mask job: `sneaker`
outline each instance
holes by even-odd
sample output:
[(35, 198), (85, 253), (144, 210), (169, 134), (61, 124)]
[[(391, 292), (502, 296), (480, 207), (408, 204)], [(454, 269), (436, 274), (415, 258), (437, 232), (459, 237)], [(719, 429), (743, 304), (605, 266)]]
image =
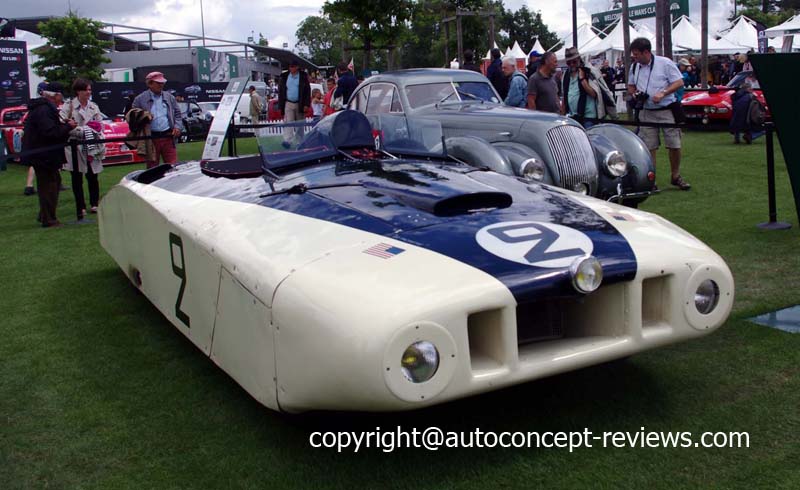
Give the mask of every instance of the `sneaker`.
[(92, 214), (97, 214), (98, 210), (98, 207), (96, 206), (92, 206), (89, 211)]
[(31, 186), (25, 187), (23, 194), (26, 196), (34, 195), (36, 194), (36, 190)]
[(752, 137), (750, 133), (748, 132), (749, 133), (745, 133), (743, 137), (744, 141), (749, 145), (750, 144), (752, 144)]
[(681, 190), (689, 190), (691, 189), (691, 185), (687, 182), (679, 175), (677, 178), (672, 179), (671, 184), (678, 187)]

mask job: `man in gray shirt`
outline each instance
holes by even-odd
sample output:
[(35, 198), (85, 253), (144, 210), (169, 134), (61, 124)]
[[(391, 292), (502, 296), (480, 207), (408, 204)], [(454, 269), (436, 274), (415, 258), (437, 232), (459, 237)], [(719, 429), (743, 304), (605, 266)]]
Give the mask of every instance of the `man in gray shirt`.
[(551, 52), (547, 52), (542, 56), (541, 65), (537, 71), (530, 78), (528, 82), (527, 109), (556, 113), (560, 113), (560, 101), (558, 95), (558, 88), (553, 76), (557, 67), (557, 59), (555, 53)]

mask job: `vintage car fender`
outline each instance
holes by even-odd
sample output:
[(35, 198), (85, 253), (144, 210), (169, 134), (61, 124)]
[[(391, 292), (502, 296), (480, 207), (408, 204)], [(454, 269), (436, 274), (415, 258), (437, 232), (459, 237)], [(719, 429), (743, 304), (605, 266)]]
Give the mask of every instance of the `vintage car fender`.
[[(619, 125), (611, 124), (597, 124), (586, 131), (594, 149), (600, 171), (600, 188), (614, 188), (617, 182), (625, 181), (625, 186), (633, 192), (650, 192), (655, 182), (655, 169), (650, 152), (642, 140), (633, 132)], [(628, 166), (628, 174), (622, 179), (613, 177), (605, 171), (604, 157), (613, 150), (621, 151), (625, 156)], [(611, 196), (598, 196), (605, 199)], [(638, 202), (645, 199), (639, 199)]]
[(473, 166), (479, 167), (484, 166), (496, 172), (507, 175), (515, 175), (515, 171), (511, 162), (507, 156), (484, 139), (476, 136), (454, 136), (446, 139), (445, 143), (448, 155), (463, 161)]

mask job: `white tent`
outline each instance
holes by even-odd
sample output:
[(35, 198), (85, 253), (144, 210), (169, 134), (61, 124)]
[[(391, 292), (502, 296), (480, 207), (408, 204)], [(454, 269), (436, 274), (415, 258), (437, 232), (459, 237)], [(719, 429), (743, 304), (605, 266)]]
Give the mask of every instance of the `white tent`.
[(800, 15), (795, 15), (782, 24), (769, 28), (765, 30), (767, 37), (772, 38), (790, 35), (800, 35)]
[(740, 16), (733, 24), (731, 28), (726, 32), (721, 31), (720, 36), (731, 43), (746, 48), (756, 50), (758, 49), (758, 34), (753, 21), (744, 16)]
[(536, 51), (541, 54), (542, 54), (546, 51), (545, 50), (537, 38), (531, 50), (531, 52)]
[[(578, 48), (581, 53), (595, 44), (601, 41), (600, 37), (598, 35), (598, 31), (587, 23), (583, 23), (577, 30), (578, 36)], [(559, 41), (557, 44), (549, 49), (551, 51), (556, 50), (556, 55), (559, 60), (563, 60), (566, 49), (573, 46), (573, 39), (572, 32)]]
[[(582, 55), (587, 55), (594, 56), (609, 51), (615, 51), (620, 52), (624, 51), (624, 33), (622, 23), (618, 19), (613, 29), (605, 38), (592, 45), (593, 46), (578, 48)], [(644, 37), (650, 40), (654, 45), (654, 36), (647, 28), (638, 28), (633, 22), (629, 27), (629, 35), (631, 41), (639, 37)]]
[[(681, 16), (676, 22), (672, 31), (673, 51), (701, 51), (702, 45), (702, 32), (692, 24), (686, 16)], [(727, 54), (732, 54), (742, 51), (742, 47), (734, 44), (724, 39), (717, 40), (709, 36), (708, 41), (708, 54), (712, 55)]]
[(527, 59), (527, 56), (517, 41), (515, 41), (513, 45), (506, 54), (512, 56), (516, 59)]
[[(491, 59), (491, 49), (488, 52), (487, 50), (486, 56), (482, 59)], [(497, 44), (496, 41), (493, 46), (493, 48), (497, 48), (500, 49)], [(501, 48), (501, 52), (502, 54), (502, 50)]]

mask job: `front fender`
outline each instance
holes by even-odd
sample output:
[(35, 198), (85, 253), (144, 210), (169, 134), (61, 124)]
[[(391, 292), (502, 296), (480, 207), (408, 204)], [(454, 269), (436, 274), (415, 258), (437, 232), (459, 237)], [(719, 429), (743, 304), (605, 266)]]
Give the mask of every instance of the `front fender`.
[(506, 156), (511, 163), (514, 169), (515, 175), (522, 176), (521, 170), (522, 164), (526, 159), (534, 158), (542, 162), (544, 169), (544, 178), (538, 182), (550, 185), (555, 185), (552, 174), (546, 162), (541, 155), (528, 146), (521, 143), (511, 142), (501, 142), (493, 143), (493, 146)]
[(454, 136), (446, 139), (445, 143), (447, 148), (447, 152), (449, 156), (454, 157), (476, 167), (487, 167), (493, 171), (507, 175), (515, 175), (513, 165), (507, 156), (489, 143), (485, 139), (473, 136)]
[[(621, 126), (613, 124), (600, 124), (594, 126), (586, 131), (598, 159), (598, 168), (603, 169), (603, 157), (608, 151), (617, 150), (624, 153), (628, 164), (628, 174), (621, 178), (612, 178), (604, 172), (600, 171), (600, 191), (608, 194), (607, 198), (616, 193), (617, 183), (622, 183), (624, 193), (645, 192), (651, 191), (655, 184), (655, 170), (649, 150), (641, 139), (633, 132)], [(638, 202), (644, 201), (643, 197)]]

